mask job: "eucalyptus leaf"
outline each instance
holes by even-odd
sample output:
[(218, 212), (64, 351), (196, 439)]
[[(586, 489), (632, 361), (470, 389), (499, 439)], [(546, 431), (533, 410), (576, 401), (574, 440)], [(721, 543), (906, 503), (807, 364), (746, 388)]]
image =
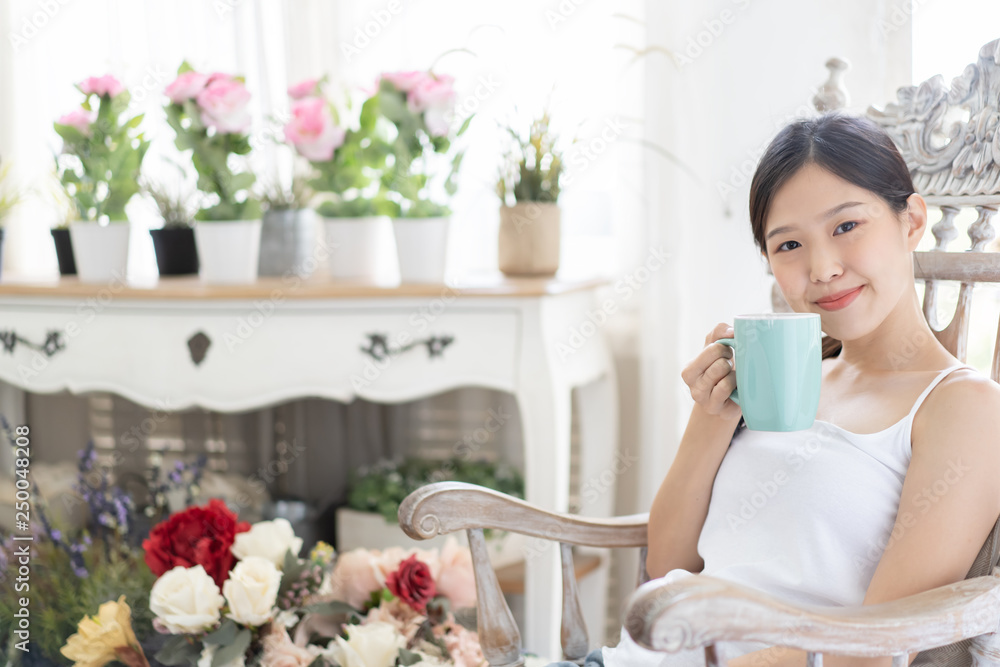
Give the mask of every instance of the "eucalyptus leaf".
[(244, 655), (251, 641), (251, 632), (247, 629), (242, 629), (236, 636), (231, 643), (219, 646), (214, 655), (212, 660), (211, 667), (221, 667), (233, 661), (240, 656)]
[(154, 656), (155, 660), (171, 667), (182, 665), (196, 665), (202, 650), (201, 643), (196, 641), (192, 643), (186, 635), (175, 635), (167, 639), (163, 646)]

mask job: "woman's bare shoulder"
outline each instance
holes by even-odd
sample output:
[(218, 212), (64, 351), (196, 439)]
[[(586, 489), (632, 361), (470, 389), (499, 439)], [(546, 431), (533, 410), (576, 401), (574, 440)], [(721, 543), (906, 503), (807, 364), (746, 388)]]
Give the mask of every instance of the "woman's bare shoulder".
[[(1000, 437), (1000, 385), (979, 371), (962, 368), (949, 373), (928, 395), (915, 417), (913, 427), (914, 446), (920, 434), (934, 435), (936, 440), (942, 433), (950, 433), (952, 437), (969, 437), (974, 441), (986, 444), (989, 440), (981, 437), (988, 434), (990, 439)], [(1000, 452), (1000, 443), (994, 442), (993, 447)]]

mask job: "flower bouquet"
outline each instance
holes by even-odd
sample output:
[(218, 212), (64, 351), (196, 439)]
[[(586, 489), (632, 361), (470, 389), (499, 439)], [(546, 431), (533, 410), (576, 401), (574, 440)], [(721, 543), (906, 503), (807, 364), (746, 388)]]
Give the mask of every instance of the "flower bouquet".
[(192, 161), (197, 172), (197, 188), (205, 195), (206, 203), (196, 214), (195, 236), (198, 249), (200, 273), (206, 281), (221, 283), (247, 283), (256, 280), (260, 245), (261, 209), (251, 190), (256, 177), (239, 159), (252, 151), (247, 133), (251, 124), (249, 109), (250, 94), (242, 78), (222, 73), (205, 74), (194, 70), (185, 62), (179, 68), (177, 78), (166, 87), (165, 92), (169, 100), (165, 108), (167, 121), (176, 134), (175, 145), (180, 151), (192, 151)]
[[(302, 543), (285, 519), (248, 524), (240, 521), (221, 501), (214, 498), (207, 505), (190, 507), (155, 526), (143, 544), (145, 564), (157, 578), (147, 593), (153, 628), (166, 638), (152, 658), (162, 665), (201, 667), (258, 666), (263, 667), (348, 667), (452, 664), (478, 666), (484, 662), (476, 633), (460, 623), (452, 609), (471, 609), (476, 601), (470, 552), (451, 541), (441, 552), (395, 549), (380, 552), (358, 549), (335, 558), (332, 548), (320, 541), (305, 560), (296, 557)], [(130, 624), (128, 604), (122, 595), (116, 601), (102, 604), (95, 619), (86, 615), (60, 652), (81, 667), (98, 667), (115, 658), (133, 667), (146, 667), (150, 663)]]
[(75, 221), (70, 223), (70, 233), (77, 267), (81, 281), (100, 282), (123, 277), (127, 266), (129, 230), (128, 224), (108, 224), (127, 222), (125, 206), (139, 190), (138, 181), (141, 164), (150, 143), (138, 129), (143, 117), (142, 113), (126, 119), (131, 95), (115, 77), (107, 75), (100, 77), (91, 77), (76, 85), (85, 98), (80, 107), (60, 117), (54, 124), (55, 131), (63, 140), (62, 152), (57, 158), (57, 167), (61, 183), (75, 204)]

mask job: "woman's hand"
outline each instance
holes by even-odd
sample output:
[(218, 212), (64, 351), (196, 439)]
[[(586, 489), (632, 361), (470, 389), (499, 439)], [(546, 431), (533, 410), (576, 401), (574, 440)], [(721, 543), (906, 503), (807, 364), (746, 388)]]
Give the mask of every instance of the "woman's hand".
[(741, 413), (740, 407), (728, 397), (736, 387), (736, 374), (729, 360), (733, 357), (733, 351), (730, 347), (714, 342), (722, 338), (734, 337), (734, 329), (726, 323), (719, 323), (705, 339), (705, 349), (690, 363), (682, 370), (681, 377), (688, 386), (692, 397), (700, 408), (708, 414), (717, 416), (723, 419), (737, 421)]

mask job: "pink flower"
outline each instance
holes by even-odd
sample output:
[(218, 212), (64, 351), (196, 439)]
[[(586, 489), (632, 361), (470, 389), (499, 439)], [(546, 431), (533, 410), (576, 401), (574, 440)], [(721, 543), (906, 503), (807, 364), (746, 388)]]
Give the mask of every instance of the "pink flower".
[(312, 95), (316, 92), (319, 82), (317, 79), (307, 79), (288, 88), (288, 95), (293, 99), (298, 100)]
[(304, 648), (293, 643), (289, 636), (285, 627), (281, 623), (271, 622), (267, 633), (263, 635), (261, 642), (263, 649), (260, 663), (261, 667), (306, 667), (315, 659), (314, 655)]
[(399, 72), (390, 72), (381, 74), (380, 78), (388, 81), (393, 84), (396, 88), (405, 93), (408, 93), (418, 85), (430, 77), (429, 73), (422, 71), (401, 71)]
[(300, 154), (311, 161), (324, 162), (332, 159), (335, 149), (343, 144), (346, 133), (344, 129), (336, 125), (324, 100), (320, 98), (312, 97), (296, 101), (292, 107), (292, 119), (284, 126), (284, 134), (286, 141), (293, 145)]
[(358, 609), (362, 608), (373, 592), (381, 590), (385, 584), (385, 577), (376, 565), (375, 556), (378, 552), (372, 552), (366, 549), (360, 548), (340, 553), (331, 576), (331, 591), (329, 597), (336, 600), (341, 600)]
[(181, 74), (172, 82), (166, 87), (165, 92), (170, 99), (172, 103), (181, 104), (189, 99), (193, 98), (203, 90), (208, 81), (208, 76), (204, 74), (193, 71), (188, 71)]
[(455, 538), (449, 538), (440, 553), (440, 572), (436, 580), (438, 593), (445, 596), (449, 601), (453, 609), (472, 608), (476, 606), (476, 593), (474, 573), (470, 549), (459, 545)]
[(480, 667), (485, 664), (485, 660), (478, 637), (477, 633), (469, 630), (450, 618), (445, 622), (434, 629), (434, 635), (443, 640), (449, 655), (457, 667)]
[(96, 94), (99, 96), (115, 97), (124, 90), (123, 84), (111, 75), (106, 75), (101, 77), (89, 77), (79, 84), (79, 87), (85, 95)]
[(447, 116), (453, 106), (456, 94), (453, 85), (454, 78), (446, 74), (435, 78), (428, 77), (417, 85), (408, 93), (407, 106), (412, 113), (424, 113), (424, 119), (429, 132), (433, 136), (443, 136), (447, 134), (449, 126)]
[(57, 124), (69, 126), (75, 128), (85, 136), (91, 136), (92, 132), (91, 126), (96, 119), (96, 112), (87, 110), (82, 108), (78, 108), (64, 115), (57, 120)]
[(208, 84), (197, 95), (195, 99), (202, 112), (201, 119), (206, 126), (213, 127), (220, 133), (242, 133), (249, 129), (251, 121), (248, 109), (250, 94), (243, 83), (226, 75), (214, 74), (208, 78)]
[(392, 624), (400, 635), (406, 638), (407, 643), (411, 642), (418, 632), (426, 617), (415, 610), (409, 605), (398, 599), (394, 599), (390, 601), (382, 601), (378, 607), (372, 609), (361, 623), (385, 622)]

